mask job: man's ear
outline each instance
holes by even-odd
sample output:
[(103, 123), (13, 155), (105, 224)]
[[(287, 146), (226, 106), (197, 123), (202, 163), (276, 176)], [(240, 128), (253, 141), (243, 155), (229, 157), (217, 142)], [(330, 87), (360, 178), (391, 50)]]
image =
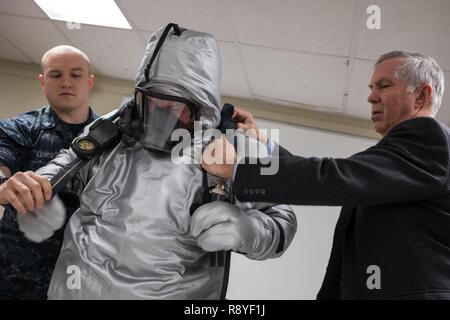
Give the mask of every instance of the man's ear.
[(38, 77), (39, 83), (40, 81), (41, 88), (43, 91), (44, 87), (44, 78), (43, 74), (39, 74)]
[(89, 75), (88, 83), (89, 87), (89, 91), (90, 90), (92, 89), (96, 78), (95, 75), (91, 74), (92, 75)]
[(425, 84), (416, 89), (417, 91), (417, 95), (415, 103), (415, 108), (418, 109), (422, 109), (425, 107), (431, 106), (431, 101), (433, 90), (432, 86), (429, 84)]

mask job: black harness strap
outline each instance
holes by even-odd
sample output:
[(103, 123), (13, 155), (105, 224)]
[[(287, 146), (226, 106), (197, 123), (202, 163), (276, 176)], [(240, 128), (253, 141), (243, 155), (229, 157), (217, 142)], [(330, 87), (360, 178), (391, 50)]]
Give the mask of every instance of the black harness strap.
[(157, 44), (150, 60), (146, 67), (145, 72), (145, 76), (147, 83), (149, 80), (149, 75), (150, 69), (161, 47), (171, 28), (174, 28), (174, 33), (178, 36), (180, 35), (182, 31), (181, 30), (177, 24), (171, 23), (165, 27), (165, 28)]

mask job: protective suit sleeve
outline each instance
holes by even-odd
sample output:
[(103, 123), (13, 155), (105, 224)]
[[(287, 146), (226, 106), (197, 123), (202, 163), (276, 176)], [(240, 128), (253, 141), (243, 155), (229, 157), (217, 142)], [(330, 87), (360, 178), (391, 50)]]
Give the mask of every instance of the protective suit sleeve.
[(256, 232), (260, 242), (256, 251), (244, 253), (248, 258), (256, 260), (262, 260), (270, 258), (275, 258), (281, 256), (287, 249), (291, 243), (297, 230), (297, 221), (294, 210), (288, 205), (279, 204), (259, 203), (242, 202), (236, 201), (235, 205), (241, 209), (246, 214), (251, 218), (256, 228)]
[(217, 201), (213, 201), (199, 207), (193, 214), (190, 225), (190, 233), (197, 241), (197, 245), (204, 250), (209, 252), (225, 250), (232, 250), (244, 254), (250, 259), (261, 260), (278, 257), (285, 251), (291, 242), (295, 233), (297, 224), (295, 215), (289, 206), (281, 205), (266, 205), (262, 204), (257, 206), (249, 203), (242, 203), (234, 205), (227, 202)]
[[(46, 165), (38, 169), (36, 172), (41, 175), (51, 179), (62, 170), (70, 163), (74, 161), (77, 157), (73, 150), (69, 149), (63, 149), (57, 156)], [(76, 176), (80, 183), (78, 183), (73, 187), (77, 190), (72, 190), (80, 196), (82, 191), (87, 183), (89, 178), (89, 170), (90, 164), (88, 164), (79, 171)]]

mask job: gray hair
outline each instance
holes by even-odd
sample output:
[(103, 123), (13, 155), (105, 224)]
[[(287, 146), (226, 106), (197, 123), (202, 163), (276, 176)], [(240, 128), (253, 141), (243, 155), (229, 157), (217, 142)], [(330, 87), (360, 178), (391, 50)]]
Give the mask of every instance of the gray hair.
[(425, 55), (417, 53), (412, 53), (404, 51), (394, 51), (381, 55), (375, 63), (375, 67), (385, 60), (398, 57), (405, 58), (406, 60), (402, 66), (398, 67), (394, 74), (398, 79), (406, 84), (408, 92), (413, 92), (415, 89), (424, 84), (429, 84), (433, 87), (431, 104), (432, 106), (432, 111), (434, 115), (437, 113), (440, 107), (444, 90), (444, 73), (434, 59)]

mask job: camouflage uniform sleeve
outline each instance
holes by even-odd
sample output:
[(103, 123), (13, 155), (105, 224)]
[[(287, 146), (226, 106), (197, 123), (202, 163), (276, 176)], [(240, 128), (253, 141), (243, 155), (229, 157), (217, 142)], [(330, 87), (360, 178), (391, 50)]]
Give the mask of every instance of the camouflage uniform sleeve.
[(0, 163), (6, 166), (10, 169), (11, 173), (14, 173), (21, 170), (23, 162), (26, 158), (24, 156), (26, 152), (24, 147), (17, 143), (7, 135), (4, 131), (0, 129)]

